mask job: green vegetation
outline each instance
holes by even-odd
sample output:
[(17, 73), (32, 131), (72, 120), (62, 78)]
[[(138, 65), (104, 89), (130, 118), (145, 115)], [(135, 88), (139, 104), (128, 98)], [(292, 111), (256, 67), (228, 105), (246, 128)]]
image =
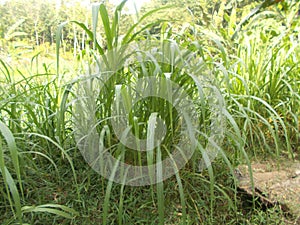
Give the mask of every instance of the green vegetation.
[[(300, 79), (299, 2), (291, 0), (282, 1), (242, 1), (149, 1), (137, 15), (122, 15), (126, 0), (115, 8), (108, 3), (94, 4), (90, 13), (81, 5), (69, 6), (67, 1), (59, 8), (48, 2), (28, 1), (27, 6), (21, 1), (13, 0), (0, 6), (1, 17), (0, 36), (0, 170), (0, 224), (286, 224), (286, 220), (293, 220), (278, 207), (264, 209), (253, 200), (247, 208), (238, 194), (234, 170), (240, 164), (250, 164), (251, 160), (270, 159), (279, 161), (287, 159), (300, 160), (300, 125)], [(200, 125), (195, 132), (197, 138), (196, 149), (188, 163), (171, 177), (161, 182), (163, 168), (157, 166), (156, 183), (152, 185), (137, 187), (114, 183), (115, 169), (111, 174), (109, 180), (101, 176), (90, 167), (83, 157), (77, 144), (76, 134), (88, 131), (93, 124), (100, 136), (97, 144), (106, 146), (114, 157), (131, 164), (149, 166), (170, 156), (175, 149), (184, 153), (184, 148), (180, 144), (182, 120), (176, 107), (166, 100), (152, 96), (137, 102), (128, 115), (132, 134), (142, 139), (147, 138), (149, 145), (154, 145), (154, 131), (159, 119), (165, 120), (165, 138), (158, 147), (145, 153), (131, 149), (119, 141), (117, 133), (112, 129), (115, 104), (129, 106), (134, 99), (138, 79), (153, 76), (157, 79), (165, 79), (169, 75), (169, 79), (185, 91), (196, 107), (195, 117)], [(213, 135), (217, 109), (223, 113), (224, 129), (220, 143), (208, 138)], [(87, 88), (87, 80), (95, 83), (97, 72), (113, 72), (103, 83)], [(209, 161), (205, 148), (208, 144), (219, 152), (213, 163)], [(81, 96), (91, 96), (79, 110), (75, 103)], [(135, 52), (129, 49), (134, 45), (140, 45), (145, 52)], [(90, 125), (87, 121), (87, 112), (94, 116), (95, 121)], [(134, 55), (133, 61), (125, 66), (118, 66)], [(168, 85), (162, 82), (158, 90), (167, 90)], [(207, 168), (199, 171), (201, 159)], [(216, 99), (209, 98), (212, 91), (218, 94)], [(212, 102), (217, 100), (220, 108), (213, 108)], [(194, 133), (188, 124), (188, 134)], [(78, 127), (78, 121), (87, 126)], [(21, 15), (17, 21), (15, 15)], [(172, 169), (177, 170), (175, 163)]]

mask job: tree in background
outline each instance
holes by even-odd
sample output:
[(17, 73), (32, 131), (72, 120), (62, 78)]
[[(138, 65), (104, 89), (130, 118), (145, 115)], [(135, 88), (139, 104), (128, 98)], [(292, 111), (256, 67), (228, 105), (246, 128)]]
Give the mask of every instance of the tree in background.
[[(57, 5), (55, 1), (23, 0), (9, 0), (0, 6), (0, 12), (1, 16), (0, 25), (0, 39), (5, 39), (6, 42), (24, 42), (28, 45), (33, 46), (49, 43), (50, 47), (55, 41), (55, 36), (58, 25), (65, 21), (75, 20), (80, 21), (87, 26), (91, 26), (91, 9), (90, 4), (97, 0), (83, 1), (63, 0)], [(166, 6), (171, 6), (163, 11), (158, 12), (143, 22), (147, 23), (160, 20), (172, 21), (172, 27), (175, 31), (180, 29), (184, 23), (197, 25), (207, 27), (211, 27), (224, 33), (229, 36), (236, 35), (243, 25), (247, 23), (252, 16), (267, 8), (274, 10), (284, 10), (289, 7), (296, 0), (262, 0), (250, 1), (224, 0), (220, 1), (214, 0), (151, 0), (143, 6), (140, 13), (141, 15), (153, 9)], [(74, 56), (78, 50), (84, 49), (88, 40), (85, 32), (77, 28), (73, 24), (69, 24), (64, 28), (63, 37), (65, 50), (73, 50)], [(135, 15), (126, 14), (122, 16), (122, 23), (120, 34), (125, 33), (128, 28), (134, 21)], [(110, 4), (108, 0), (104, 0), (110, 16), (112, 13), (114, 6)], [(158, 25), (151, 29), (149, 33), (157, 34), (161, 28)], [(103, 28), (99, 25), (97, 34), (100, 36), (104, 34)], [(2, 42), (2, 48), (6, 47)], [(274, 7), (275, 3), (278, 7)]]

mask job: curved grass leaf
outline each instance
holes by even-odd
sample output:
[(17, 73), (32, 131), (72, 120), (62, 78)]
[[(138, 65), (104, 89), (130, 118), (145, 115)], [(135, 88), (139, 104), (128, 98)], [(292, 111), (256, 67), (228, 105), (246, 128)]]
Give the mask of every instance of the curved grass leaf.
[(7, 143), (11, 158), (14, 168), (15, 173), (16, 173), (19, 185), (20, 190), (23, 196), (23, 191), (21, 177), (21, 168), (20, 168), (18, 152), (16, 144), (15, 139), (12, 133), (9, 129), (4, 123), (0, 121), (0, 131)]
[(69, 207), (57, 204), (43, 204), (45, 205), (33, 206), (26, 206), (22, 207), (22, 213), (27, 213), (38, 212), (49, 213), (69, 219), (73, 219), (74, 217), (79, 215), (80, 214), (73, 209), (69, 208)]

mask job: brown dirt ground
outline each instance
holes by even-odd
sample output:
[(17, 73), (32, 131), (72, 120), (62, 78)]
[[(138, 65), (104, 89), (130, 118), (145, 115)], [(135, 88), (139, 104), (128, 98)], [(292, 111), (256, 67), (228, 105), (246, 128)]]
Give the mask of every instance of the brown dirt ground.
[[(300, 162), (290, 162), (284, 161), (283, 163), (263, 162), (256, 162), (251, 165), (253, 173), (253, 177), (255, 193), (258, 197), (262, 198), (262, 201), (268, 202), (272, 204), (279, 204), (284, 211), (288, 211), (294, 218), (295, 224), (300, 224)], [(251, 194), (252, 190), (251, 181), (248, 170), (248, 166), (242, 165), (238, 167), (239, 173), (237, 177), (239, 182), (239, 187), (247, 192)]]

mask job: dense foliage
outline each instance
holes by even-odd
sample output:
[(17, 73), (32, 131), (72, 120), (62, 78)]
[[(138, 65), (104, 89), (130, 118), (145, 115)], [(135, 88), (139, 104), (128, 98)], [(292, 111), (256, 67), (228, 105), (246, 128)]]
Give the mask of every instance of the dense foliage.
[[(299, 1), (203, 1), (166, 1), (154, 0), (147, 2), (138, 14), (122, 14), (126, 5), (126, 0), (115, 8), (106, 2), (88, 7), (66, 1), (58, 8), (52, 2), (28, 1), (13, 0), (1, 5), (0, 48), (0, 193), (0, 224), (194, 224), (285, 224), (289, 218), (278, 208), (263, 210), (254, 201), (246, 209), (237, 193), (237, 187), (234, 171), (239, 164), (250, 164), (251, 160), (270, 159), (279, 162), (286, 159), (299, 160), (300, 124), (299, 118), (300, 108), (300, 66)], [(168, 156), (176, 149), (182, 150), (178, 140), (182, 138), (179, 129), (183, 123), (176, 108), (166, 101), (152, 96), (138, 102), (128, 115), (133, 134), (140, 138), (151, 138), (151, 127), (155, 127), (158, 118), (164, 119), (166, 129), (164, 142), (154, 150), (144, 154), (134, 151), (119, 141), (110, 121), (113, 116), (114, 102), (125, 105), (133, 101), (138, 79), (153, 76), (158, 80), (169, 76), (169, 79), (185, 91), (196, 107), (197, 119), (201, 126), (196, 130), (197, 148), (186, 166), (169, 179), (144, 187), (133, 187), (115, 183), (101, 176), (89, 167), (78, 149), (76, 120), (86, 121), (95, 119), (93, 126), (100, 133), (99, 144), (108, 146), (109, 152), (117, 158), (135, 165), (150, 165)], [(218, 94), (217, 101), (222, 103), (219, 109), (223, 114), (225, 122), (221, 142), (217, 143), (207, 137), (214, 134), (215, 109), (209, 96), (212, 89)], [(114, 71), (101, 88), (97, 85), (85, 90), (81, 83), (87, 79), (93, 84), (99, 77), (93, 75)], [(212, 164), (204, 151), (206, 145), (212, 145), (220, 153)], [(74, 104), (82, 95), (93, 97), (90, 105), (87, 100), (81, 112)], [(142, 46), (143, 52), (130, 52), (130, 46)], [(118, 67), (134, 54), (138, 55), (131, 63)], [(164, 62), (161, 55), (167, 55), (177, 60)], [(199, 171), (199, 165), (204, 159), (207, 168)], [(86, 110), (95, 116), (88, 119)], [(85, 131), (86, 127), (81, 126), (79, 132)], [(163, 171), (159, 168), (157, 176)]]

